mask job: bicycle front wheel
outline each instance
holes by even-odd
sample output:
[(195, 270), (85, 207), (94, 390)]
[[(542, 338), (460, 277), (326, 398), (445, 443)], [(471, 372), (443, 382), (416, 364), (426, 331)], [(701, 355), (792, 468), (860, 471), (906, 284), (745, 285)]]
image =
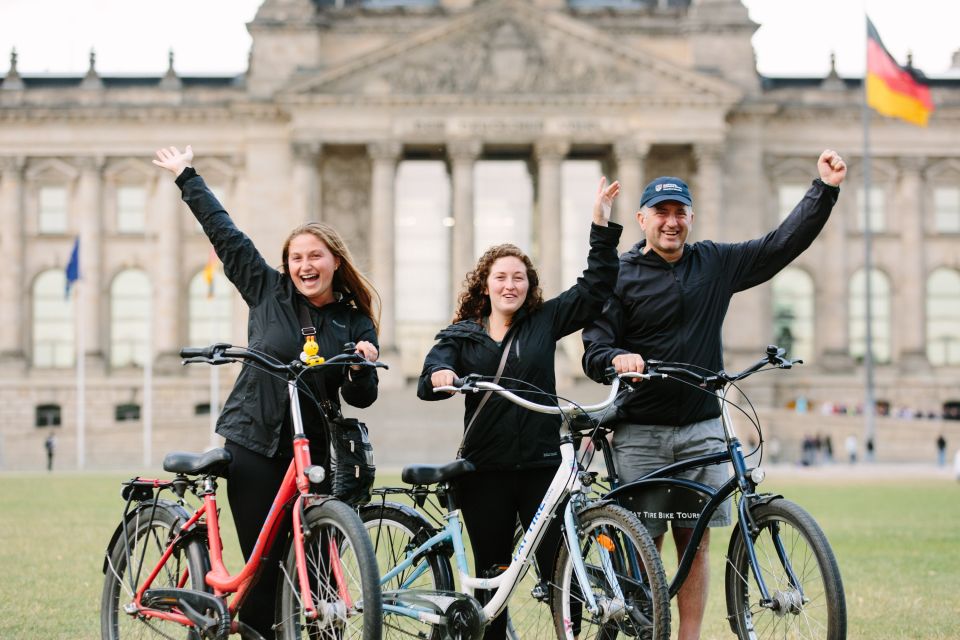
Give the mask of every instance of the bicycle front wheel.
[(356, 512), (342, 501), (331, 499), (306, 510), (304, 517), (304, 554), (309, 583), (309, 592), (318, 615), (313, 619), (308, 619), (302, 599), (295, 549), (292, 536), (282, 564), (278, 587), (276, 636), (284, 640), (317, 639), (355, 640), (377, 640), (381, 637), (382, 615), (378, 567), (368, 535)]
[[(409, 512), (391, 503), (386, 505), (370, 504), (360, 510), (360, 517), (369, 533), (377, 559), (377, 563), (384, 573), (391, 571), (434, 534), (434, 528), (418, 514)], [(420, 557), (412, 566), (381, 585), (385, 606), (394, 603), (405, 590), (454, 591), (454, 580), (449, 558), (437, 547), (433, 547)], [(393, 613), (385, 608), (383, 637), (387, 639), (420, 638), (439, 640), (443, 637), (440, 628), (408, 616)]]
[[(553, 589), (550, 583), (551, 576), (544, 576), (537, 560), (536, 554), (531, 554), (529, 568), (515, 588), (508, 602), (507, 614), (507, 640), (538, 640), (554, 636), (554, 626), (552, 604)], [(518, 522), (514, 537), (513, 548), (517, 548), (525, 532), (523, 526)]]
[(759, 530), (752, 541), (761, 573), (771, 600), (765, 604), (749, 565), (747, 549), (739, 528), (735, 529), (729, 544), (725, 577), (725, 587), (729, 620), (733, 632), (743, 639), (760, 640), (764, 638), (841, 640), (846, 637), (846, 613), (844, 593), (839, 568), (825, 535), (812, 517), (795, 503), (782, 499), (776, 499), (753, 508), (751, 514)]
[[(178, 533), (187, 515), (178, 513), (176, 505), (159, 504), (144, 504), (130, 515), (108, 550), (105, 565), (105, 579), (101, 600), (101, 636), (103, 640), (125, 640), (137, 638), (194, 638), (193, 631), (174, 622), (139, 615), (132, 603), (142, 583), (157, 566), (165, 550)], [(152, 583), (151, 588), (185, 588), (201, 591), (210, 591), (203, 580), (210, 566), (206, 548), (199, 539), (188, 539), (185, 543), (176, 545)]]
[(566, 544), (561, 547), (555, 574), (555, 596), (558, 601), (554, 607), (555, 631), (558, 637), (585, 640), (596, 638), (610, 639), (620, 635), (655, 640), (670, 640), (670, 608), (668, 587), (659, 554), (649, 534), (632, 513), (617, 505), (607, 504), (585, 509), (579, 513), (579, 552), (585, 566), (587, 580), (599, 611), (590, 612), (574, 570), (574, 560)]

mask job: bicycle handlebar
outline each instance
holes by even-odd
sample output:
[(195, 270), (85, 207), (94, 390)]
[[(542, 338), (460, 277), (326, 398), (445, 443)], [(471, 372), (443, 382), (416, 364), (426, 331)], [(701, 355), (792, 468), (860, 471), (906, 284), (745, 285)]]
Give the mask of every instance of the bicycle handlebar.
[(701, 387), (718, 389), (730, 383), (744, 379), (768, 366), (778, 369), (791, 369), (794, 365), (803, 363), (801, 359), (793, 360), (785, 358), (785, 349), (774, 345), (768, 345), (765, 356), (752, 365), (736, 374), (729, 374), (724, 371), (714, 372), (704, 369), (709, 374), (698, 373), (687, 368), (681, 363), (653, 360), (646, 361), (647, 372), (651, 374), (659, 374), (664, 378), (672, 376), (686, 378)]
[(592, 405), (579, 405), (571, 403), (563, 405), (545, 405), (533, 402), (521, 397), (497, 384), (480, 380), (479, 374), (472, 374), (462, 378), (456, 378), (453, 384), (433, 388), (434, 392), (469, 393), (475, 393), (485, 391), (494, 391), (514, 403), (529, 410), (541, 413), (558, 415), (563, 414), (571, 415), (602, 411), (612, 405), (620, 389), (621, 379), (648, 379), (657, 377), (657, 373), (649, 373), (627, 372), (614, 377), (609, 395), (602, 402)]
[(360, 366), (389, 369), (388, 365), (381, 362), (368, 360), (353, 350), (353, 343), (348, 343), (350, 351), (336, 355), (318, 364), (308, 365), (298, 359), (288, 363), (284, 363), (270, 355), (250, 350), (244, 347), (236, 347), (227, 343), (216, 343), (206, 347), (185, 347), (180, 350), (180, 356), (184, 359), (182, 364), (204, 363), (215, 365), (227, 364), (241, 360), (251, 361), (269, 370), (281, 373), (288, 373), (296, 375), (299, 371), (330, 366)]

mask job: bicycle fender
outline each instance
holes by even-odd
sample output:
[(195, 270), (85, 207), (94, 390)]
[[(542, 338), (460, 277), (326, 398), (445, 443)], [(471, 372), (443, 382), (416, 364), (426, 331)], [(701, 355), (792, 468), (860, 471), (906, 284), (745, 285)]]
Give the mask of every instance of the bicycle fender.
[[(130, 522), (142, 512), (154, 508), (154, 504), (151, 500), (150, 502), (142, 502), (134, 509), (127, 514), (125, 519), (120, 522), (112, 534), (107, 546), (104, 556), (102, 571), (105, 576), (108, 568), (108, 561), (111, 550), (119, 539), (124, 528), (128, 526)], [(166, 500), (156, 500), (156, 509), (166, 509), (175, 513), (182, 524), (188, 521), (191, 515), (180, 504)], [(205, 527), (197, 527), (183, 535), (185, 540), (201, 533), (205, 533)]]
[[(421, 528), (415, 534), (415, 539), (418, 543), (422, 543), (440, 531), (430, 523), (425, 516), (411, 506), (401, 503), (391, 501), (387, 501), (382, 503), (370, 503), (359, 508), (358, 512), (361, 516), (365, 513), (375, 513), (382, 507), (388, 507), (403, 512), (403, 514), (417, 521)], [(436, 548), (442, 550), (446, 557), (452, 557), (453, 553), (453, 548), (451, 544), (440, 544)]]

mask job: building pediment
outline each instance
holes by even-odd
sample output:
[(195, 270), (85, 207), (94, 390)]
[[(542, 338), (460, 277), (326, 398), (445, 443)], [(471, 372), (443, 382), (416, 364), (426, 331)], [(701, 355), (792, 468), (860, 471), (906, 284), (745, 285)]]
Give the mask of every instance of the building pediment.
[(610, 35), (569, 15), (539, 9), (526, 2), (504, 0), (480, 5), (477, 9), (338, 66), (294, 82), (285, 93), (289, 96), (336, 96), (373, 99), (442, 96), (474, 97), (479, 100), (518, 99), (529, 97), (578, 99), (586, 96), (653, 101), (732, 104), (740, 100), (740, 90), (730, 83), (686, 69), (641, 51), (635, 51), (611, 41)]

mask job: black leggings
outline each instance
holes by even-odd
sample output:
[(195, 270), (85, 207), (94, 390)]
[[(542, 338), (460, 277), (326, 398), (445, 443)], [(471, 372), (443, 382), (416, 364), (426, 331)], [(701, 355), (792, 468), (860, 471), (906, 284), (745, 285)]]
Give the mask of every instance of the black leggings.
[[(245, 561), (249, 558), (291, 461), (290, 455), (282, 455), (273, 458), (264, 456), (228, 440), (224, 446), (234, 456), (229, 468), (227, 487), (228, 499), (238, 535), (240, 547)], [(239, 613), (240, 620), (257, 631), (267, 640), (272, 640), (275, 636), (273, 629), (279, 572), (279, 566), (291, 528), (291, 520), (288, 516), (282, 524), (272, 548), (262, 558), (260, 577), (249, 591)], [(317, 438), (322, 442), (319, 446), (311, 445), (311, 459), (321, 465), (326, 458), (322, 439)]]
[[(512, 471), (478, 471), (457, 479), (455, 488), (457, 499), (470, 537), (474, 558), (476, 575), (480, 576), (492, 568), (509, 565), (512, 557), (514, 535), (518, 516), (524, 527), (529, 526), (556, 472), (555, 467)], [(557, 519), (550, 524), (536, 553), (543, 581), (551, 581), (556, 553), (559, 547), (562, 506), (557, 509)], [(485, 629), (484, 640), (500, 640), (506, 637), (506, 616), (503, 612)], [(476, 595), (485, 602), (492, 592), (480, 590)]]

